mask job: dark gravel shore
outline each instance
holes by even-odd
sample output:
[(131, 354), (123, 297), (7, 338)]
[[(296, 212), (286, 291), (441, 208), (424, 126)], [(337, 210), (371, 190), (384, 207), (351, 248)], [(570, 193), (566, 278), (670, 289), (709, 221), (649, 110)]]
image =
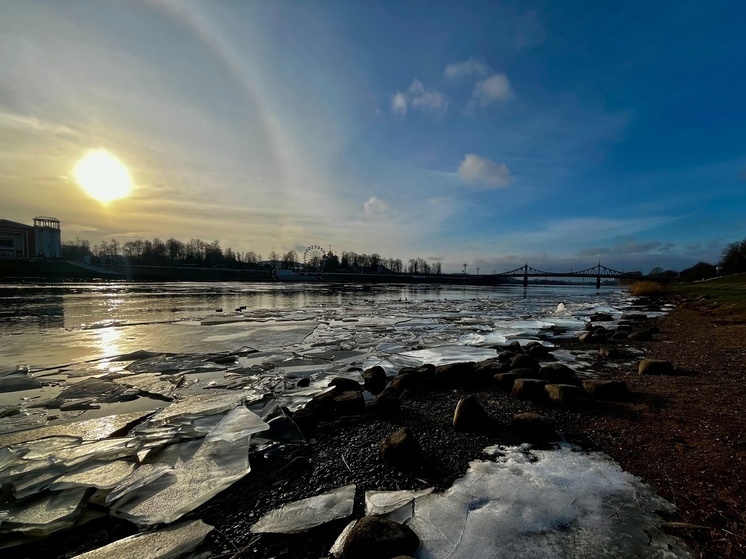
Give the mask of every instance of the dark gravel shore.
[[(441, 492), (467, 471), (469, 461), (483, 457), (482, 449), (493, 444), (513, 445), (525, 442), (509, 427), (515, 413), (537, 412), (549, 418), (563, 438), (588, 450), (602, 450), (680, 509), (671, 519), (671, 532), (684, 540), (699, 557), (727, 558), (746, 557), (746, 515), (744, 508), (746, 485), (746, 365), (746, 323), (700, 301), (678, 300), (675, 310), (661, 319), (633, 321), (633, 331), (655, 326), (661, 330), (651, 341), (604, 342), (603, 347), (618, 350), (605, 358), (599, 353), (592, 367), (598, 379), (624, 380), (632, 394), (624, 402), (596, 402), (579, 407), (562, 407), (517, 399), (495, 384), (474, 388), (417, 388), (402, 401), (400, 413), (382, 418), (368, 411), (362, 415), (323, 420), (308, 445), (291, 445), (271, 456), (251, 456), (252, 473), (189, 515), (216, 527), (201, 548), (219, 557), (316, 559), (325, 557), (347, 519), (295, 536), (252, 535), (248, 529), (266, 512), (283, 504), (349, 484), (358, 484), (354, 516), (364, 515), (363, 493), (367, 490), (421, 489), (430, 486)], [(401, 428), (408, 427), (419, 442), (423, 456), (414, 471), (400, 473), (380, 459), (380, 441)], [(83, 546), (77, 533), (58, 539), (53, 549), (46, 545), (35, 548), (34, 556), (60, 556), (59, 549), (90, 549), (134, 531), (126, 522), (114, 527), (110, 522), (88, 524)], [(460, 398), (474, 393), (489, 414), (489, 423), (479, 432), (455, 432), (452, 415)], [(677, 368), (677, 375), (639, 375), (636, 368), (641, 357), (671, 360)], [(600, 344), (560, 341), (555, 343), (565, 349), (597, 352)], [(645, 355), (631, 353), (629, 349), (642, 349)]]

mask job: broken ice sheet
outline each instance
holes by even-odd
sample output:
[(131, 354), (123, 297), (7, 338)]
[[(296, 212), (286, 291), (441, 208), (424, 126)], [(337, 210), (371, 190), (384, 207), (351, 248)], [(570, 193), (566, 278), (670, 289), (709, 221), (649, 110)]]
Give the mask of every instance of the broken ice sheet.
[(445, 345), (424, 349), (404, 352), (390, 355), (387, 360), (400, 366), (419, 366), (423, 364), (428, 363), (435, 365), (472, 361), (477, 362), (496, 357), (496, 353), (495, 349), (456, 345)]
[(393, 512), (410, 503), (417, 498), (430, 494), (434, 490), (431, 488), (419, 491), (411, 490), (389, 491), (367, 491), (365, 495), (366, 515), (384, 515)]
[[(245, 431), (241, 431), (237, 418), (245, 417), (242, 409), (238, 408), (227, 415), (206, 437), (191, 458), (185, 461), (180, 458), (176, 461), (172, 474), (174, 478), (173, 483), (164, 488), (160, 480), (156, 480), (157, 492), (153, 493), (152, 483), (130, 493), (113, 505), (112, 510), (114, 514), (140, 524), (171, 523), (205, 502), (247, 474), (250, 470), (248, 457), (249, 449), (249, 438), (248, 432), (256, 428), (256, 422), (247, 426)], [(191, 449), (196, 445), (186, 443)], [(175, 448), (184, 445), (170, 445)]]
[(163, 476), (171, 473), (173, 469), (170, 465), (161, 463), (153, 464), (142, 464), (133, 472), (125, 478), (106, 496), (105, 501), (108, 503), (117, 499), (154, 481)]
[(136, 466), (134, 463), (121, 460), (116, 460), (103, 464), (94, 464), (90, 466), (64, 475), (58, 478), (51, 486), (52, 489), (60, 489), (74, 487), (93, 487), (101, 489), (109, 489), (114, 487), (133, 472)]
[(32, 497), (10, 505), (8, 518), (0, 527), (3, 531), (10, 530), (25, 532), (41, 536), (72, 525), (79, 515), (87, 492), (86, 487), (67, 490), (41, 493)]
[(149, 396), (156, 397), (167, 400), (172, 400), (175, 390), (184, 382), (184, 375), (169, 375), (164, 377), (160, 374), (154, 373), (143, 373), (116, 379), (117, 383), (128, 387), (137, 388), (142, 393)]
[(292, 533), (303, 532), (315, 527), (334, 520), (346, 517), (352, 514), (356, 487), (354, 484), (341, 487), (326, 493), (287, 504), (266, 514), (249, 529), (253, 533)]
[(601, 454), (577, 452), (564, 445), (557, 450), (528, 452), (522, 447), (503, 448), (497, 462), (473, 461), (466, 475), (443, 494), (432, 494), (418, 499), (410, 526), (422, 540), (416, 555), (419, 559), (452, 558), (512, 558), (516, 557), (547, 558), (563, 557), (614, 558), (690, 558), (690, 554), (679, 542), (660, 531), (661, 520), (652, 509), (673, 508), (649, 488)]
[(156, 414), (151, 419), (151, 423), (164, 422), (181, 417), (188, 418), (194, 418), (210, 414), (220, 413), (232, 409), (244, 401), (245, 395), (241, 393), (230, 392), (225, 393), (190, 395), (178, 402), (170, 405)]
[(75, 557), (75, 559), (118, 559), (125, 558), (148, 559), (172, 559), (191, 551), (199, 545), (213, 528), (200, 520), (185, 522), (157, 531), (139, 534), (125, 538)]
[(81, 439), (91, 441), (104, 439), (120, 432), (126, 431), (132, 426), (152, 412), (146, 411), (125, 414), (111, 415), (88, 420), (79, 421), (68, 423), (61, 423), (33, 429), (11, 433), (0, 436), (0, 447), (13, 445), (18, 443), (40, 439), (47, 437), (60, 436), (80, 437)]

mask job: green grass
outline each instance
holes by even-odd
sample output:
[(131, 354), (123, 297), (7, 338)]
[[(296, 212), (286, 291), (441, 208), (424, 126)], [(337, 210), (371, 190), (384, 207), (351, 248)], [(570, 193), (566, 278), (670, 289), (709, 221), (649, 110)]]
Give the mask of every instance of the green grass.
[(672, 291), (679, 294), (710, 298), (724, 305), (730, 306), (735, 310), (746, 312), (746, 274), (737, 274), (705, 281), (672, 286)]

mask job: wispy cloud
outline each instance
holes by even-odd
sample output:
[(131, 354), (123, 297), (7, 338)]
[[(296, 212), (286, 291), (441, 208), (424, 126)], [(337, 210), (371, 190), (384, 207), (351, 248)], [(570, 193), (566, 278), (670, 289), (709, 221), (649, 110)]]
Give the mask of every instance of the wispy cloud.
[(505, 74), (499, 73), (493, 75), (486, 79), (477, 82), (472, 93), (472, 97), (467, 106), (471, 111), (477, 107), (486, 107), (495, 102), (508, 100), (511, 95), (511, 88), (509, 80)]
[(410, 109), (432, 114), (441, 114), (447, 111), (449, 100), (443, 93), (435, 89), (427, 89), (421, 81), (415, 79), (407, 90), (402, 92), (398, 92), (392, 97), (391, 106), (391, 111), (396, 114), (402, 115), (406, 115)]
[(390, 207), (387, 202), (374, 196), (364, 203), (363, 207), (364, 209), (364, 213), (369, 216), (379, 216), (388, 213)]
[(444, 71), (444, 77), (450, 81), (458, 81), (471, 78), (482, 78), (494, 73), (494, 71), (484, 60), (472, 57), (464, 61), (447, 65)]
[(467, 154), (459, 166), (458, 173), (463, 180), (470, 185), (485, 189), (505, 188), (511, 183), (511, 173), (507, 166), (503, 163), (498, 163), (475, 154)]

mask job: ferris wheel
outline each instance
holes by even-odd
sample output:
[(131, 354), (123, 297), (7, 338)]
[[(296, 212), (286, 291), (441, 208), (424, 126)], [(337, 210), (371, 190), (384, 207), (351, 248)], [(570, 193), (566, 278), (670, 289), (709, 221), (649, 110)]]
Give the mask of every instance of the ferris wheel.
[(310, 245), (305, 251), (303, 260), (306, 267), (315, 269), (320, 268), (324, 257), (325, 253), (324, 249), (318, 245)]

